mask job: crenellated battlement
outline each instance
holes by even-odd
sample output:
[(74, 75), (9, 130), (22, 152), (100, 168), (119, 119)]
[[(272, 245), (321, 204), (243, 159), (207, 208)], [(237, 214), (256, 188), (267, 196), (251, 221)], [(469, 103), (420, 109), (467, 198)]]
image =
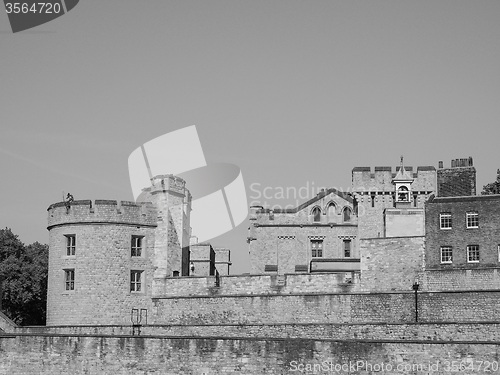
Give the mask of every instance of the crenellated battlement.
[[(353, 191), (358, 193), (374, 191), (375, 192), (391, 192), (395, 189), (392, 182), (400, 168), (398, 165), (394, 170), (389, 166), (378, 166), (373, 169), (370, 167), (356, 167), (352, 169), (352, 187)], [(415, 173), (414, 167), (408, 166), (404, 166), (405, 170), (410, 173), (413, 179), (412, 189), (415, 191), (430, 192), (436, 191), (436, 169), (432, 166), (418, 166)]]
[(55, 226), (74, 224), (91, 223), (126, 224), (141, 226), (156, 227), (157, 223), (157, 217), (156, 210), (151, 203), (136, 203), (128, 201), (104, 200), (79, 200), (68, 203), (66, 202), (61, 202), (50, 205), (48, 209), (48, 230)]
[(152, 185), (144, 189), (137, 199), (139, 201), (144, 201), (150, 194), (153, 195), (159, 193), (163, 193), (167, 192), (176, 194), (180, 196), (185, 197), (185, 202), (187, 203), (191, 201), (191, 195), (189, 191), (186, 187), (186, 183), (185, 180), (177, 176), (170, 174), (166, 175), (158, 175), (152, 178), (151, 181)]

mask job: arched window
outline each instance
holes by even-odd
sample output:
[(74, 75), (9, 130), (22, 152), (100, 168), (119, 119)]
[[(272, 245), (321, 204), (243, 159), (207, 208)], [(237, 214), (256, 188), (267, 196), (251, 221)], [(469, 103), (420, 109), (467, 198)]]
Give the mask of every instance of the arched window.
[(335, 220), (336, 211), (335, 204), (332, 202), (330, 202), (327, 207), (327, 211), (326, 209), (328, 221), (331, 222)]
[(349, 222), (351, 219), (352, 212), (350, 208), (348, 207), (346, 207), (343, 211), (343, 221), (345, 222)]
[(320, 222), (321, 220), (321, 209), (318, 207), (314, 207), (311, 213), (313, 217), (313, 221), (316, 222)]
[(400, 186), (398, 190), (398, 201), (401, 202), (409, 202), (409, 192), (407, 187), (405, 186)]

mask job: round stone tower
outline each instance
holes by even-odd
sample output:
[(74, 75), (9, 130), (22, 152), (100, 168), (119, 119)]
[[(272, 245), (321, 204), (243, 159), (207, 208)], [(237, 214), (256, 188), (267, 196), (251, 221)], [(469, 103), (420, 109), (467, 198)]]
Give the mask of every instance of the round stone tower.
[(48, 208), (49, 251), (47, 307), (47, 325), (76, 325), (131, 324), (131, 309), (147, 309), (151, 319), (155, 283), (163, 284), (165, 277), (176, 275), (187, 275), (189, 271), (189, 216), (191, 197), (182, 179), (169, 175), (154, 177), (152, 186), (144, 190), (140, 202), (100, 200), (87, 200), (56, 203)]

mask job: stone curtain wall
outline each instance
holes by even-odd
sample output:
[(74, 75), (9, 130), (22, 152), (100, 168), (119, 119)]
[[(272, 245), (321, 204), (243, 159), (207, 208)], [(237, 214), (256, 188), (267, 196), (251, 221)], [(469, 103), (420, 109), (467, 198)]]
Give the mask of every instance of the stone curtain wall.
[[(322, 364), (333, 373), (449, 373), (445, 366), (451, 366), (451, 361), (472, 361), (476, 370), (468, 373), (483, 372), (487, 361), (498, 364), (500, 349), (499, 343), (487, 342), (442, 342), (423, 341), (405, 342), (401, 341), (389, 342), (380, 340), (363, 342), (296, 339), (242, 339), (114, 337), (98, 336), (44, 336), (31, 335), (12, 338), (0, 338), (0, 373), (12, 375), (21, 374), (90, 374), (120, 374), (141, 373), (174, 375), (185, 374), (273, 374), (298, 373), (299, 366), (315, 366), (319, 374)], [(481, 360), (483, 371), (476, 371)], [(335, 371), (335, 365), (345, 367)]]
[[(329, 294), (279, 295), (165, 298), (154, 298), (151, 324), (172, 324), (193, 325), (218, 323), (223, 324), (246, 324), (309, 323), (409, 323), (414, 322), (415, 314), (414, 292), (385, 293)], [(457, 292), (419, 292), (418, 296), (419, 322), (483, 322), (500, 321), (500, 290), (476, 292), (471, 291)]]
[(404, 237), (382, 238), (364, 239), (360, 240), (361, 256), (361, 284), (360, 289), (364, 291), (393, 291), (412, 290), (412, 286), (417, 276), (423, 270), (424, 258), (424, 245), (425, 237), (420, 236), (418, 237)]
[[(281, 294), (314, 293), (336, 293), (355, 291), (359, 285), (359, 278), (354, 278), (352, 283), (345, 283), (344, 274), (328, 273), (316, 273), (314, 274), (288, 274), (284, 275), (284, 283), (280, 285), (278, 282), (277, 275), (248, 275), (228, 276), (220, 277), (220, 287), (215, 287), (216, 277), (205, 277), (167, 278), (163, 287), (156, 290), (155, 297), (169, 297), (227, 295)], [(156, 285), (161, 285), (159, 280)]]
[[(418, 340), (485, 341), (500, 341), (500, 322), (472, 323), (411, 323), (401, 324), (391, 323), (347, 324), (302, 323), (290, 324), (259, 324), (241, 325), (237, 324), (181, 325), (146, 325), (141, 327), (141, 336), (187, 337), (236, 338), (293, 338), (316, 339), (357, 340)], [(132, 334), (132, 328), (129, 324), (124, 326), (48, 326), (18, 327), (11, 330), (14, 334), (64, 335), (107, 335), (116, 336)]]

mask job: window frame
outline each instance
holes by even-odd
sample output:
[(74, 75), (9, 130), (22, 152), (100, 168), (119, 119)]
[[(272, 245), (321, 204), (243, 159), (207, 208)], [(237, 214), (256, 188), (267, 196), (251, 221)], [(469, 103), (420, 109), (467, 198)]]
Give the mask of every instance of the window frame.
[[(445, 245), (447, 246), (441, 246), (440, 249), (440, 263), (443, 264), (452, 264), (453, 262), (453, 247), (451, 246)], [(450, 258), (446, 260), (444, 260), (444, 253), (446, 250), (450, 253), (446, 255)]]
[(409, 195), (410, 197), (410, 191), (407, 186), (403, 185), (402, 185), (398, 187), (397, 192), (397, 202), (407, 203), (410, 202)]
[[(466, 212), (466, 228), (469, 229), (475, 229), (479, 228), (479, 213), (476, 211), (468, 211), (470, 212)], [(474, 221), (476, 225), (468, 225), (473, 223)]]
[(76, 234), (65, 234), (66, 242), (66, 256), (71, 257), (77, 256), (76, 255)]
[[(131, 239), (130, 256), (132, 258), (143, 258), (144, 256), (144, 251), (145, 247), (144, 246), (144, 242), (145, 236), (143, 235), (131, 235)], [(134, 247), (134, 240), (138, 240), (140, 244), (138, 247), (136, 242)]]
[(342, 212), (342, 221), (345, 223), (350, 223), (352, 219), (352, 211), (350, 207), (345, 207)]
[(321, 222), (321, 213), (322, 215), (321, 209), (319, 206), (315, 206), (311, 211), (311, 213), (312, 219), (314, 223), (318, 223)]
[[(439, 214), (439, 226), (441, 230), (451, 230), (452, 228), (452, 214), (449, 212), (444, 212)], [(445, 223), (449, 223), (449, 226), (444, 226)]]
[[(144, 281), (145, 281), (143, 276), (144, 274), (144, 270), (133, 269), (131, 270), (130, 271), (130, 278), (129, 289), (130, 293), (144, 293)], [(138, 279), (133, 275), (140, 277)]]
[(64, 269), (64, 291), (67, 292), (73, 292), (75, 289), (75, 269), (73, 268), (67, 268), (69, 269)]
[[(310, 240), (311, 246), (311, 257), (314, 258), (322, 258), (323, 256), (323, 240), (313, 239), (314, 240)], [(317, 247), (313, 246), (317, 243)]]
[[(475, 245), (467, 245), (467, 263), (479, 263), (480, 261), (480, 250), (479, 245), (473, 244)], [(474, 251), (476, 254), (477, 252), (477, 259), (471, 260), (471, 251)]]
[[(343, 250), (344, 258), (352, 258), (352, 240), (350, 239), (344, 239), (343, 242)], [(346, 246), (348, 243), (348, 248), (346, 248)]]

